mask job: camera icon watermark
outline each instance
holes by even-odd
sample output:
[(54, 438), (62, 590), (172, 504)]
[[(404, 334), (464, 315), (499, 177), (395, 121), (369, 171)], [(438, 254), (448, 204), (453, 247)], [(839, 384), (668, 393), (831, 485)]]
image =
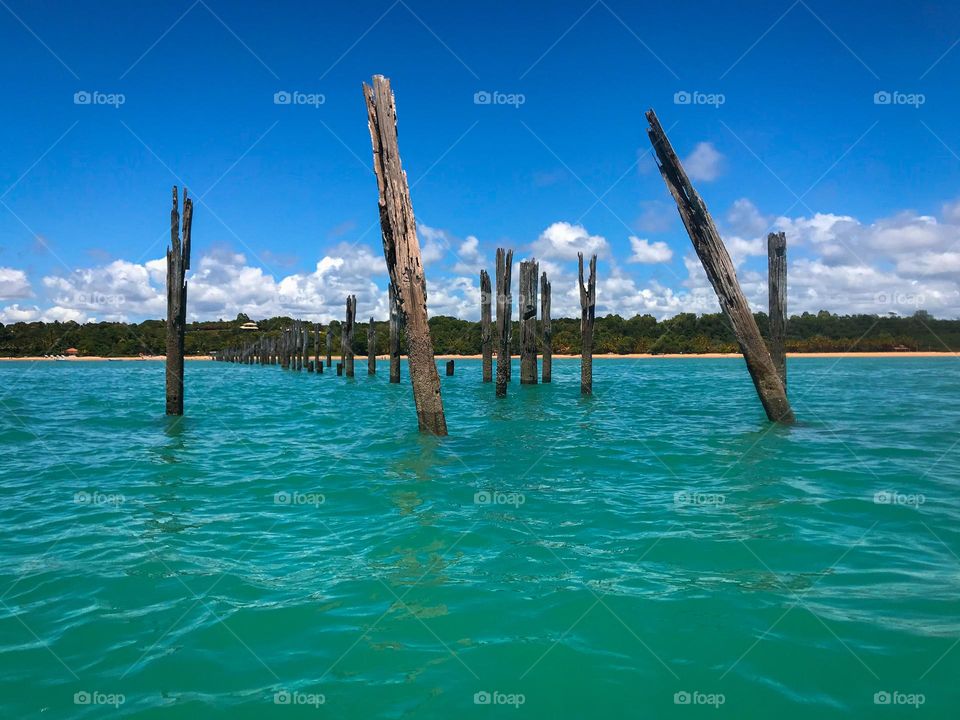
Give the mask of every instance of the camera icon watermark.
[(108, 494), (97, 491), (79, 491), (74, 493), (74, 503), (81, 505), (90, 505), (99, 506), (108, 505), (117, 508), (125, 502), (125, 497), (123, 494), (115, 493)]
[(489, 491), (485, 490), (474, 493), (474, 504), (487, 506), (494, 505), (507, 505), (517, 508), (525, 503), (525, 495), (517, 492), (511, 492)]
[(299, 91), (288, 91), (282, 90), (274, 93), (272, 102), (276, 105), (284, 105), (305, 106), (318, 108), (325, 103), (325, 95), (321, 93), (306, 93)]
[(482, 91), (474, 92), (473, 101), (475, 105), (501, 105), (512, 106), (516, 109), (525, 104), (526, 100), (525, 95), (521, 93), (505, 93), (498, 91)]
[(82, 90), (74, 93), (73, 98), (73, 104), (78, 105), (111, 106), (111, 107), (118, 108), (126, 102), (125, 94), (119, 93), (106, 93), (98, 91), (90, 91)]
[(725, 504), (726, 500), (725, 495), (718, 493), (710, 493), (686, 490), (682, 490), (674, 493), (673, 498), (674, 507), (699, 506), (721, 506)]
[(896, 505), (910, 507), (917, 509), (926, 502), (926, 497), (922, 494), (911, 494), (901, 493), (894, 490), (883, 490), (875, 493), (873, 499), (875, 504), (882, 505)]
[(873, 102), (875, 105), (892, 106), (908, 106), (917, 109), (926, 103), (926, 96), (922, 93), (908, 93), (895, 90), (891, 91), (880, 90), (873, 94)]
[(300, 706), (311, 706), (318, 708), (326, 703), (326, 698), (324, 694), (320, 693), (306, 693), (284, 689), (275, 693), (273, 697), (273, 704), (277, 705)]
[(703, 705), (718, 708), (726, 702), (725, 695), (721, 693), (707, 693), (696, 690), (692, 691), (681, 690), (673, 694), (673, 701), (675, 705)]
[(126, 302), (125, 296), (121, 294), (111, 294), (96, 292), (85, 292), (74, 295), (74, 304), (83, 306), (104, 307), (118, 307), (122, 305)]
[(73, 703), (76, 705), (107, 705), (116, 708), (125, 703), (126, 699), (124, 694), (118, 693), (106, 693), (99, 691), (88, 691), (82, 690), (73, 694)]
[(725, 94), (721, 93), (708, 93), (695, 90), (693, 91), (680, 90), (674, 93), (673, 99), (674, 105), (687, 105), (708, 106), (718, 108), (726, 102)]
[(274, 505), (293, 506), (311, 505), (317, 507), (325, 503), (325, 495), (318, 493), (305, 493), (284, 491), (280, 491), (274, 494)]
[(493, 691), (478, 691), (473, 696), (473, 703), (476, 705), (500, 705), (511, 706), (517, 709), (524, 704), (526, 699), (524, 694), (520, 693), (506, 693), (495, 690)]
[(920, 693), (906, 693), (899, 691), (877, 691), (872, 698), (875, 705), (911, 706), (917, 709), (924, 704), (926, 699), (924, 694)]

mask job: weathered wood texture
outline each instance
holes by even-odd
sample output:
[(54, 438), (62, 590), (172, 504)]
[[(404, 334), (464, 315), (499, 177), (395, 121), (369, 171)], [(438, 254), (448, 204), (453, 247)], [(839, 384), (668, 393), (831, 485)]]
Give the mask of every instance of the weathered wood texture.
[(454, 376), (455, 361), (451, 359), (446, 362), (446, 376)]
[(542, 367), (541, 371), (542, 383), (551, 383), (552, 375), (552, 335), (551, 312), (551, 285), (548, 280), (546, 272), (543, 272), (540, 281), (541, 305), (541, 332), (542, 354)]
[(314, 330), (314, 355), (315, 359), (314, 364), (315, 373), (323, 373), (323, 363), (321, 358), (320, 343), (320, 324), (317, 323)]
[(389, 285), (389, 357), (390, 359), (389, 382), (395, 384), (400, 382), (400, 361), (401, 357), (400, 346), (400, 329), (401, 321), (397, 298), (396, 290), (392, 282)]
[(786, 391), (787, 385), (785, 343), (787, 317), (787, 275), (786, 234), (782, 232), (768, 234), (768, 258), (769, 348), (772, 359)]
[(481, 340), (482, 362), (482, 383), (492, 382), (492, 330), (491, 325), (492, 319), (491, 306), (492, 298), (490, 277), (485, 270), (480, 270), (481, 307)]
[(328, 324), (326, 332), (326, 367), (332, 367), (332, 357), (334, 344), (333, 331), (332, 325)]
[(378, 75), (373, 77), (372, 87), (364, 84), (364, 88), (373, 153), (373, 164), (378, 183), (380, 216), (384, 254), (391, 281), (397, 290), (399, 307), (405, 323), (408, 346), (408, 362), (420, 430), (439, 436), (448, 434), (441, 393), (440, 384), (428, 322), (426, 284), (415, 220), (406, 175), (401, 166), (397, 137), (397, 122), (395, 100), (388, 79)]
[(346, 298), (346, 305), (345, 322), (341, 329), (341, 339), (342, 343), (341, 352), (345, 375), (348, 377), (354, 377), (354, 354), (353, 347), (355, 323), (356, 311), (356, 297), (351, 295)]
[(376, 335), (373, 316), (369, 319), (367, 339), (368, 341), (368, 352), (367, 356), (368, 362), (368, 375), (376, 375)]
[(184, 339), (187, 298), (187, 284), (185, 275), (190, 266), (190, 255), (193, 205), (185, 187), (183, 193), (183, 215), (181, 223), (177, 190), (175, 185), (172, 190), (171, 231), (171, 246), (167, 251), (167, 311), (166, 334), (166, 415), (182, 415), (184, 400)]
[(520, 262), (519, 281), (519, 302), (520, 344), (521, 359), (520, 368), (520, 384), (537, 384), (538, 380), (537, 353), (537, 294), (539, 267), (535, 259)]
[(497, 336), (497, 366), (495, 395), (503, 398), (507, 393), (507, 385), (510, 379), (510, 346), (512, 323), (512, 304), (511, 283), (513, 250), (498, 248), (496, 252), (496, 275), (497, 309), (496, 314)]
[(581, 308), (581, 395), (592, 395), (592, 359), (596, 298), (596, 267), (597, 255), (592, 255), (589, 264), (589, 277), (585, 285), (584, 280), (583, 254), (578, 252), (578, 277)]
[(649, 125), (648, 134), (656, 154), (661, 174), (677, 205), (679, 213), (707, 275), (730, 322), (765, 412), (770, 420), (783, 423), (793, 423), (795, 418), (785, 392), (785, 388), (737, 279), (734, 266), (705, 204), (690, 182), (655, 113), (650, 109), (646, 114)]

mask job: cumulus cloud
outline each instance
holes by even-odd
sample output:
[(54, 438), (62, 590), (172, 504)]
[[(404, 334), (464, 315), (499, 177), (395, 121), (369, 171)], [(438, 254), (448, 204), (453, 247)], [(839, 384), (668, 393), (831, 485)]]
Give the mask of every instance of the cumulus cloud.
[(629, 239), (633, 253), (627, 261), (631, 263), (659, 263), (666, 262), (672, 259), (673, 253), (671, 249), (665, 242), (659, 241), (651, 243), (649, 240), (639, 238), (631, 235)]
[(724, 156), (709, 142), (700, 142), (695, 147), (691, 154), (683, 161), (683, 165), (688, 175), (692, 180), (709, 181), (715, 180), (721, 173)]
[(31, 285), (24, 271), (17, 269), (6, 267), (0, 267), (0, 300), (8, 300), (29, 298), (33, 296)]
[(541, 258), (563, 260), (576, 260), (578, 252), (582, 252), (586, 256), (596, 253), (600, 258), (609, 255), (609, 245), (604, 237), (597, 235), (590, 235), (582, 225), (573, 225), (563, 221), (554, 223), (545, 229), (533, 244), (532, 248), (536, 256)]

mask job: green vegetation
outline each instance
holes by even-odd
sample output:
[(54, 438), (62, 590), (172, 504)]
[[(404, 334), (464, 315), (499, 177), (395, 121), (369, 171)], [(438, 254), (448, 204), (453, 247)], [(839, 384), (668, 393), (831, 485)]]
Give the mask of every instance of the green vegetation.
[[(840, 316), (823, 311), (790, 317), (787, 329), (787, 350), (793, 352), (878, 351), (960, 351), (960, 320), (939, 320), (922, 310), (909, 317), (865, 315)], [(165, 323), (157, 319), (135, 324), (101, 322), (92, 324), (31, 322), (0, 326), (0, 358), (65, 354), (67, 348), (76, 347), (81, 355), (97, 355), (109, 357), (163, 354), (165, 346)], [(735, 340), (725, 317), (720, 314), (681, 314), (659, 322), (649, 314), (625, 319), (615, 314), (596, 319), (595, 353), (678, 353), (737, 352)], [(260, 332), (240, 331), (239, 326), (250, 319), (241, 313), (234, 321), (195, 322), (187, 325), (186, 346), (187, 355), (206, 354), (224, 347), (239, 346), (257, 339), (260, 335), (277, 336), (293, 321), (287, 317), (258, 321)], [(479, 323), (439, 315), (429, 321), (437, 354), (479, 354), (481, 338)], [(579, 319), (554, 319), (554, 353), (578, 353), (580, 349)], [(388, 340), (387, 322), (376, 323), (379, 353), (385, 353)], [(366, 354), (366, 333), (361, 323), (356, 334), (354, 352)], [(761, 332), (767, 333), (767, 315), (756, 314)], [(336, 337), (335, 348), (339, 352), (339, 322), (331, 323)], [(518, 352), (519, 330), (515, 322), (513, 340)], [(322, 332), (320, 352), (325, 352), (325, 338)]]

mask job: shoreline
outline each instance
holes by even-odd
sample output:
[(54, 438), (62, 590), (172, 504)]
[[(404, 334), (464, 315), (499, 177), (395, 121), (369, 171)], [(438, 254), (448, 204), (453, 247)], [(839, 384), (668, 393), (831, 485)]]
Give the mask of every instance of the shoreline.
[[(829, 352), (787, 353), (787, 358), (893, 358), (897, 357), (912, 358), (923, 358), (959, 357), (960, 353), (934, 351), (904, 352), (891, 351), (887, 352)], [(137, 357), (109, 357), (91, 356), (73, 357), (60, 359), (49, 357), (0, 357), (0, 362), (106, 362), (110, 361), (133, 362), (165, 361), (165, 355)], [(709, 353), (691, 354), (594, 354), (592, 358), (601, 360), (612, 359), (743, 359), (740, 353)], [(435, 360), (482, 360), (482, 355), (457, 355), (437, 354)], [(554, 360), (578, 360), (580, 355), (570, 354), (552, 354)], [(212, 361), (211, 356), (185, 356), (185, 362)], [(377, 360), (389, 360), (389, 355), (378, 355)], [(366, 359), (366, 355), (355, 355), (357, 359)], [(542, 355), (538, 355), (538, 359), (542, 359)]]

